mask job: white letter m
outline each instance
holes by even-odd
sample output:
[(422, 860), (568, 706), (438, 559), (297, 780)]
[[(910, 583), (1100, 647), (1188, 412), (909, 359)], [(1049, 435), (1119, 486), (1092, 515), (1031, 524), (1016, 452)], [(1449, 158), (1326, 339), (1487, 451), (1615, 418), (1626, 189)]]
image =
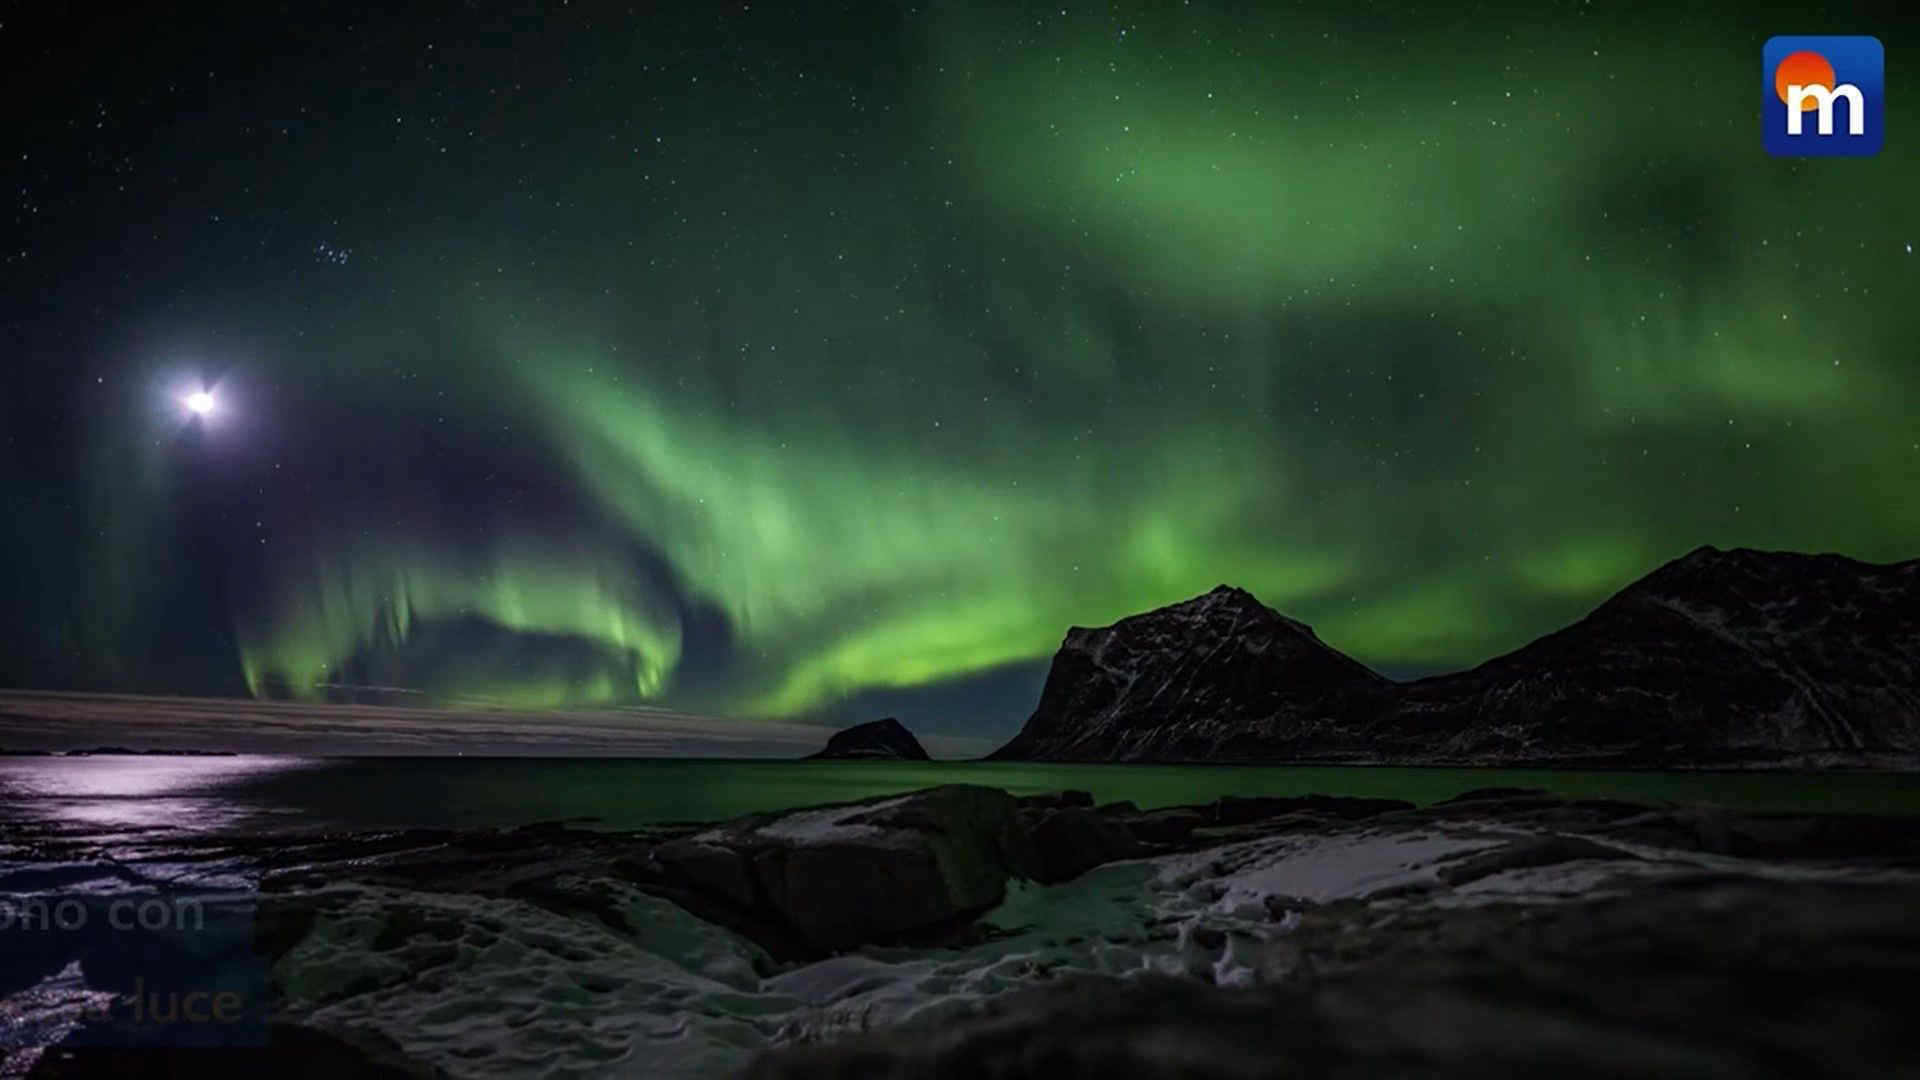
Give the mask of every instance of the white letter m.
[(1849, 134), (1855, 136), (1864, 135), (1864, 99), (1859, 89), (1853, 84), (1840, 84), (1831, 90), (1821, 85), (1804, 86), (1791, 83), (1787, 88), (1787, 133), (1795, 137), (1803, 133), (1803, 109), (1806, 99), (1812, 98), (1818, 110), (1817, 131), (1820, 136), (1833, 135), (1833, 106), (1836, 98), (1845, 97), (1849, 104)]

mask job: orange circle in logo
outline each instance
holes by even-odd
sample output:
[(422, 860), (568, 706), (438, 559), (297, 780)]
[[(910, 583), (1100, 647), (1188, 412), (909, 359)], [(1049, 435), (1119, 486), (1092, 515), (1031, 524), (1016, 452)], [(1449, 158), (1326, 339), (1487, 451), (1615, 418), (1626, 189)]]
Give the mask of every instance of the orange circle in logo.
[[(1774, 78), (1776, 92), (1782, 102), (1792, 108), (1788, 95), (1788, 87), (1794, 85), (1805, 87), (1817, 85), (1831, 91), (1835, 84), (1835, 73), (1827, 59), (1818, 52), (1803, 50), (1791, 53), (1782, 59), (1776, 68)], [(1802, 112), (1818, 106), (1814, 99), (1802, 97), (1801, 102)]]

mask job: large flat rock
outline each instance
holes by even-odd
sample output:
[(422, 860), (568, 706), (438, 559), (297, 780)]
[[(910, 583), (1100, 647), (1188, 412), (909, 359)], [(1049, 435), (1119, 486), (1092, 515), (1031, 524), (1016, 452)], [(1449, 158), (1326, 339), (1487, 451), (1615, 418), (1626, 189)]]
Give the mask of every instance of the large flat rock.
[(1031, 876), (1036, 863), (1013, 797), (1002, 790), (970, 785), (949, 785), (860, 803), (754, 816), (660, 845), (652, 857), (670, 879), (677, 879), (699, 897), (789, 929), (803, 949), (822, 954), (939, 929), (964, 922), (1002, 902), (1009, 876)]

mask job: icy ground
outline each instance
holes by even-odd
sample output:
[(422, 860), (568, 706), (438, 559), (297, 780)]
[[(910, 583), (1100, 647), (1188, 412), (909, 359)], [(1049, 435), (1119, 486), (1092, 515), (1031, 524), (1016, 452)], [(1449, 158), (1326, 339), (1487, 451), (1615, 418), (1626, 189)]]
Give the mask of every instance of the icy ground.
[[(1620, 837), (1569, 839), (1541, 826), (1474, 820), (1358, 824), (1266, 835), (1201, 850), (1108, 864), (1052, 888), (1018, 883), (985, 921), (997, 930), (980, 942), (955, 948), (866, 948), (805, 965), (775, 965), (756, 944), (610, 874), (578, 871), (592, 859), (551, 880), (551, 894), (598, 898), (580, 909), (479, 895), (436, 875), (415, 887), (354, 881), (352, 867), (379, 862), (380, 841), (360, 838), (319, 887), (270, 894), (268, 904), (292, 900), (320, 914), (272, 972), (293, 1022), (336, 1030), (371, 1029), (455, 1078), (729, 1076), (759, 1051), (918, 1021), (933, 1023), (974, 1013), (987, 998), (1077, 973), (1181, 975), (1221, 986), (1256, 986), (1289, 980), (1296, 958), (1287, 942), (1305, 911), (1341, 903), (1359, 922), (1378, 926), (1398, 913), (1498, 903), (1551, 904), (1627, 893), (1650, 878), (1708, 874), (1774, 881), (1864, 879), (1911, 872), (1814, 861), (1765, 861), (1662, 847)], [(251, 859), (195, 854), (156, 838), (149, 850), (123, 844), (113, 858), (90, 854), (0, 862), (0, 900), (48, 892), (97, 896), (176, 888), (249, 906), (262, 899)], [(0, 999), (0, 1077), (23, 1075), (35, 1056), (2, 1049), (58, 1040), (95, 996), (71, 967)], [(1529, 843), (1564, 845), (1549, 859), (1512, 858)], [(802, 813), (783, 825), (809, 836), (827, 826)]]
[(954, 949), (865, 949), (759, 977), (769, 967), (755, 944), (613, 879), (570, 883), (616, 896), (632, 932), (510, 900), (342, 885), (344, 905), (283, 959), (277, 974), (298, 1018), (320, 1025), (377, 1028), (413, 1055), (461, 1077), (704, 1077), (729, 1074), (757, 1050), (969, 1011), (980, 999), (1070, 973), (1174, 973), (1233, 987), (1286, 977), (1275, 950), (1307, 906), (1372, 897), (1383, 907), (1412, 903), (1476, 904), (1499, 900), (1547, 903), (1604, 888), (1609, 876), (1711, 870), (1764, 876), (1822, 874), (1694, 853), (1634, 848), (1640, 860), (1582, 859), (1491, 873), (1452, 889), (1439, 887), (1439, 871), (1473, 854), (1533, 834), (1506, 827), (1438, 825), (1414, 830), (1363, 829), (1332, 835), (1267, 837), (1203, 851), (1110, 864), (1055, 887), (1018, 886), (986, 920), (1006, 933), (985, 943)]

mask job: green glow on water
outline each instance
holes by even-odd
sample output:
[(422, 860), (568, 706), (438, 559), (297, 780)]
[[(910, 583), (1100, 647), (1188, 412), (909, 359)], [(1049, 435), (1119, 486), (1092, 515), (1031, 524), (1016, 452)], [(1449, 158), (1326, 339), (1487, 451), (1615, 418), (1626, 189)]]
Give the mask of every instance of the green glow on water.
[[(1211, 802), (1223, 795), (1276, 796), (1315, 794), (1400, 798), (1427, 805), (1479, 787), (1531, 787), (1574, 798), (1606, 798), (1640, 802), (1713, 803), (1746, 810), (1920, 815), (1920, 774), (1682, 773), (1371, 767), (1181, 766), (947, 762), (931, 763), (742, 761), (652, 759), (390, 758), (339, 760), (307, 773), (307, 811), (315, 816), (391, 825), (472, 825), (591, 818), (595, 827), (622, 829), (663, 822), (719, 820), (756, 812), (862, 799), (948, 783), (982, 784), (1021, 795), (1065, 789), (1089, 790), (1100, 803), (1129, 799), (1144, 808)], [(326, 793), (355, 791), (351, 805)]]

